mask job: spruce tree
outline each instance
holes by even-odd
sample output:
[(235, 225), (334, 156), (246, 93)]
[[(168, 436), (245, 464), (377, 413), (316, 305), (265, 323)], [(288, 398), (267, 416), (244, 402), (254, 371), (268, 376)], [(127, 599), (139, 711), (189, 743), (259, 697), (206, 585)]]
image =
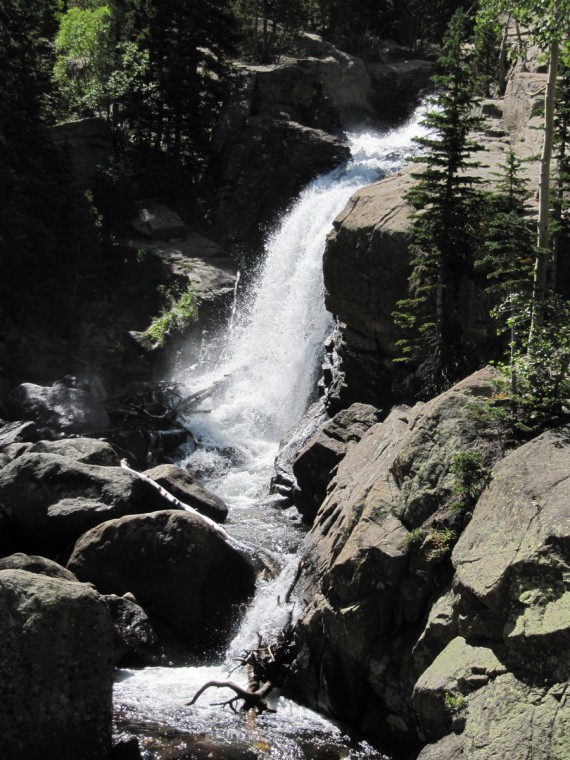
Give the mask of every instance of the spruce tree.
[(398, 303), (399, 311), (394, 314), (397, 323), (407, 331), (409, 336), (400, 342), (405, 358), (412, 359), (428, 393), (445, 387), (460, 375), (464, 361), (462, 342), (462, 326), (459, 289), (462, 278), (471, 267), (478, 193), (475, 186), (479, 181), (473, 172), (480, 165), (470, 159), (471, 154), (481, 148), (469, 135), (480, 126), (480, 118), (474, 114), (475, 74), (470, 51), (465, 47), (470, 19), (460, 10), (454, 14), (447, 31), (438, 61), (440, 72), (434, 79), (438, 91), (423, 121), (430, 133), (416, 141), (424, 152), (413, 160), (423, 165), (423, 171), (412, 174), (417, 181), (406, 197), (415, 210), (410, 228), (412, 261), (412, 269), (409, 279), (409, 297)]

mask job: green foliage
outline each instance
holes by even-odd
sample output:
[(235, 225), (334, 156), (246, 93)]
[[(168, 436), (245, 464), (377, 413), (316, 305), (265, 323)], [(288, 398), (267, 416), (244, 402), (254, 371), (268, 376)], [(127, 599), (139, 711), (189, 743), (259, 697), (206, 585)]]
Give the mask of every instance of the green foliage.
[(446, 692), (444, 699), (446, 709), (453, 715), (458, 714), (467, 708), (468, 704), (467, 699), (462, 694), (453, 692)]
[(55, 149), (46, 129), (52, 106), (50, 75), (53, 64), (52, 51), (48, 38), (55, 34), (60, 3), (39, 0), (31, 4), (18, 0), (5, 0), (0, 11), (0, 100), (3, 106), (0, 110), (0, 194), (2, 201), (0, 208), (0, 300), (3, 316), (22, 328), (35, 321), (54, 332), (72, 333), (78, 325), (77, 310), (88, 287), (88, 281), (100, 260), (100, 241), (96, 226), (99, 222), (91, 199), (83, 197), (74, 187), (71, 172), (64, 157)]
[(434, 527), (429, 530), (426, 536), (426, 540), (431, 546), (426, 558), (431, 561), (440, 560), (449, 554), (457, 537), (455, 531), (448, 527), (436, 528)]
[(62, 105), (62, 115), (86, 115), (94, 113), (110, 113), (111, 99), (107, 84), (114, 68), (114, 42), (111, 36), (112, 16), (110, 8), (105, 4), (98, 7), (72, 7), (62, 16), (55, 40), (56, 61), (54, 69), (54, 80), (59, 89)]
[(417, 181), (406, 198), (416, 209), (410, 230), (411, 237), (412, 271), (409, 280), (409, 297), (398, 302), (398, 311), (394, 313), (394, 320), (407, 334), (399, 343), (403, 359), (411, 359), (419, 369), (426, 391), (430, 393), (446, 387), (460, 375), (462, 361), (461, 346), (462, 326), (459, 280), (471, 266), (472, 252), (479, 228), (480, 196), (475, 187), (480, 180), (472, 173), (480, 164), (470, 160), (471, 154), (481, 148), (470, 137), (470, 132), (480, 125), (480, 119), (473, 112), (475, 81), (471, 55), (465, 46), (469, 18), (459, 10), (452, 18), (438, 61), (441, 72), (435, 79), (438, 91), (423, 123), (430, 131), (429, 136), (416, 140), (425, 152), (414, 160), (424, 165), (423, 171), (413, 174)]
[(294, 49), (296, 40), (308, 21), (307, 14), (308, 10), (306, 0), (234, 0), (233, 7), (239, 27), (242, 47), (244, 51), (253, 61), (265, 63), (272, 61), (276, 56), (287, 52), (291, 53)]
[(508, 331), (512, 337), (510, 361), (502, 367), (511, 384), (512, 425), (515, 429), (527, 434), (536, 434), (559, 419), (570, 396), (569, 368), (570, 364), (570, 301), (553, 294), (546, 299), (544, 306), (544, 321), (536, 326), (532, 340), (528, 339), (532, 317), (533, 304), (531, 299), (512, 296), (501, 303), (495, 310), (504, 331)]
[(426, 538), (427, 533), (425, 529), (420, 527), (413, 529), (407, 534), (406, 539), (406, 543), (411, 546), (421, 546)]
[(191, 324), (197, 320), (198, 315), (195, 294), (192, 288), (189, 286), (187, 290), (175, 296), (171, 294), (168, 296), (169, 304), (163, 311), (161, 315), (153, 319), (149, 327), (144, 331), (143, 336), (154, 344), (155, 347), (162, 348), (165, 343), (166, 337), (174, 331), (182, 332)]
[(490, 477), (490, 471), (484, 464), (480, 452), (474, 452), (462, 452), (454, 456), (451, 463), (450, 472), (454, 476), (453, 491), (459, 498), (452, 506), (453, 511), (464, 513), (471, 511)]
[(487, 196), (486, 224), (485, 239), (478, 259), (475, 263), (475, 268), (485, 272), (489, 281), (487, 289), (500, 298), (510, 294), (525, 292), (529, 293), (531, 289), (533, 261), (536, 253), (535, 242), (536, 233), (529, 218), (526, 202), (530, 194), (527, 188), (527, 182), (521, 175), (522, 163), (517, 157), (513, 150), (509, 148), (505, 162), (499, 165), (501, 171), (494, 174), (496, 180), (495, 191)]

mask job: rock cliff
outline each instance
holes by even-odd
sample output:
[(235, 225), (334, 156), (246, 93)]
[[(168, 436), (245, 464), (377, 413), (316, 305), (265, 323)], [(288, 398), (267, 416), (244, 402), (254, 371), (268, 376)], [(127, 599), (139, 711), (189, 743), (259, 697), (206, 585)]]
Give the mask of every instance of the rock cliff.
[[(335, 221), (333, 230), (328, 237), (324, 260), (324, 271), (327, 309), (338, 319), (340, 332), (337, 350), (342, 364), (343, 384), (338, 383), (336, 404), (342, 406), (360, 402), (383, 406), (397, 394), (403, 373), (392, 361), (398, 354), (395, 343), (402, 336), (391, 317), (398, 300), (405, 297), (409, 272), (408, 229), (411, 209), (403, 198), (413, 182), (411, 175), (417, 168), (409, 168), (358, 191)], [(517, 67), (510, 78), (504, 98), (486, 100), (480, 105), (485, 118), (483, 130), (473, 136), (484, 148), (477, 158), (483, 164), (476, 172), (489, 184), (511, 145), (522, 159), (535, 157), (540, 150), (540, 118), (534, 115), (543, 93), (545, 74), (538, 70), (522, 71)], [(482, 344), (492, 342), (495, 327), (488, 322), (489, 305), (483, 292), (483, 280), (465, 277), (461, 285), (462, 323), (474, 370), (483, 360)], [(532, 188), (538, 185), (538, 161), (524, 165)]]
[[(364, 731), (400, 745), (421, 747), (421, 760), (509, 758), (565, 758), (570, 752), (567, 651), (570, 640), (568, 561), (570, 526), (565, 494), (570, 473), (569, 427), (552, 430), (506, 455), (492, 419), (496, 374), (485, 368), (428, 403), (393, 409), (384, 422), (373, 425), (360, 439), (349, 444), (305, 542), (299, 597), (304, 608), (296, 625), (297, 655), (287, 682), (287, 688), (313, 706), (359, 724)], [(458, 455), (479, 455), (488, 470), (488, 484), (473, 508), (457, 502), (457, 479), (452, 466)]]

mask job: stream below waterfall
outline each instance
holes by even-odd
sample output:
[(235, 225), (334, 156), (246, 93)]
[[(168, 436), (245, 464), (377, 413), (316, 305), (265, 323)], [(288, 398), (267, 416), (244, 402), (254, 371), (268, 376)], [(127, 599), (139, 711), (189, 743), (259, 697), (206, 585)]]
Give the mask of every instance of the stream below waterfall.
[[(306, 758), (388, 758), (377, 749), (353, 737), (335, 723), (274, 693), (268, 700), (277, 713), (259, 715), (254, 728), (248, 728), (242, 715), (210, 704), (226, 700), (232, 693), (222, 689), (206, 692), (192, 708), (184, 705), (206, 681), (227, 679), (237, 655), (256, 645), (258, 633), (268, 640), (283, 627), (291, 614), (291, 607), (282, 603), (295, 571), (296, 552), (305, 532), (295, 508), (281, 509), (270, 503), (269, 485), (280, 441), (301, 419), (314, 395), (323, 357), (323, 344), (333, 324), (324, 307), (322, 262), (325, 240), (333, 221), (356, 190), (399, 168), (412, 148), (412, 138), (422, 133), (420, 108), (403, 127), (382, 134), (369, 132), (347, 135), (353, 159), (347, 165), (316, 179), (304, 190), (266, 242), (266, 256), (250, 288), (240, 299), (224, 336), (224, 347), (177, 379), (189, 396), (210, 388), (203, 401), (184, 422), (200, 444), (185, 453), (178, 463), (195, 473), (208, 488), (223, 498), (231, 509), (225, 527), (233, 537), (270, 559), (270, 565), (280, 570), (273, 579), (260, 579), (256, 596), (230, 646), (217, 664), (198, 667), (155, 667), (119, 671), (114, 693), (116, 735), (138, 735), (144, 758), (276, 758), (290, 760)], [(235, 672), (231, 679), (246, 684), (246, 677)], [(163, 754), (164, 736), (170, 740), (169, 754)]]

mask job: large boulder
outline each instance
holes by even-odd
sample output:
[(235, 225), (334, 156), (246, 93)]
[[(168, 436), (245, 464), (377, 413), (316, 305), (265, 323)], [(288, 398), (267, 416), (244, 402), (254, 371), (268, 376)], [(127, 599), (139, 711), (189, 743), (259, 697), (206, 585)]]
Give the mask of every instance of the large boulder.
[(89, 531), (79, 539), (67, 566), (80, 580), (93, 582), (102, 593), (122, 595), (131, 592), (145, 609), (167, 623), (180, 639), (192, 645), (221, 643), (235, 619), (238, 607), (248, 599), (254, 590), (255, 575), (250, 562), (233, 548), (214, 528), (206, 524), (199, 516), (184, 512), (166, 510), (147, 515), (131, 516), (109, 521)]
[(222, 499), (206, 489), (194, 475), (186, 469), (170, 464), (164, 464), (148, 470), (144, 474), (153, 480), (182, 502), (192, 507), (201, 513), (220, 523), (224, 522), (228, 513), (228, 507)]
[(419, 753), (420, 760), (448, 760), (455, 757), (476, 760), (521, 758), (521, 760), (562, 760), (570, 756), (570, 689), (567, 682), (545, 683), (535, 677), (509, 671), (502, 657), (500, 648), (496, 651), (489, 647), (467, 644), (462, 637), (452, 641), (420, 678), (414, 691), (414, 701), (422, 727), (431, 739), (444, 737)]
[[(570, 646), (570, 583), (566, 569), (570, 548), (570, 513), (568, 507), (568, 484), (570, 476), (570, 425), (546, 432), (511, 453), (494, 468), (492, 481), (479, 500), (471, 522), (462, 535), (453, 552), (456, 590), (476, 609), (484, 611), (488, 619), (487, 635), (502, 641), (513, 655), (533, 662), (532, 671), (557, 679), (568, 678), (570, 671), (567, 654)], [(473, 612), (464, 614), (462, 624), (466, 634), (477, 635)]]
[(26, 453), (44, 453), (55, 454), (69, 458), (85, 464), (91, 464), (105, 466), (118, 466), (120, 457), (109, 443), (97, 439), (87, 438), (66, 438), (52, 441), (39, 441), (26, 451)]
[(145, 512), (165, 508), (167, 503), (154, 487), (125, 469), (116, 467), (89, 465), (52, 453), (28, 453), (19, 457), (0, 471), (0, 504), (14, 526), (24, 538), (37, 546), (54, 549), (63, 548), (87, 530), (103, 521), (129, 514)]
[(108, 604), (114, 628), (114, 643), (113, 662), (118, 663), (128, 658), (128, 662), (139, 665), (149, 665), (166, 664), (164, 649), (159, 637), (148, 616), (139, 604), (128, 593), (125, 597), (112, 594), (104, 597)]
[(112, 624), (107, 604), (94, 590), (82, 584), (65, 581), (19, 570), (0, 570), (0, 734), (2, 738), (2, 757), (11, 760), (38, 758), (45, 760), (108, 760), (111, 744), (112, 693)]
[(333, 230), (328, 236), (323, 262), (326, 307), (342, 324), (343, 341), (339, 348), (346, 377), (345, 405), (357, 400), (379, 406), (391, 395), (394, 368), (391, 360), (399, 353), (395, 342), (402, 336), (394, 325), (392, 314), (396, 309), (397, 301), (405, 295), (410, 268), (408, 249), (409, 236), (408, 232), (410, 208), (404, 198), (412, 183), (409, 173), (403, 172), (386, 178), (355, 193), (343, 211), (334, 221)]
[(16, 553), (5, 557), (0, 558), (0, 570), (24, 570), (29, 572), (69, 581), (76, 582), (77, 578), (68, 570), (56, 562), (45, 557), (20, 553)]
[(100, 398), (85, 390), (58, 383), (52, 386), (41, 386), (30, 383), (23, 383), (15, 388), (10, 395), (9, 404), (14, 417), (33, 421), (42, 426), (69, 433), (82, 433), (106, 429), (109, 425), (109, 417)]
[(135, 213), (131, 223), (134, 230), (149, 238), (156, 240), (170, 240), (180, 238), (184, 238), (186, 234), (186, 226), (180, 217), (173, 211), (167, 207), (151, 199), (146, 199), (135, 204)]
[(0, 430), (0, 449), (13, 444), (38, 441), (41, 435), (35, 423), (30, 421), (24, 422), (17, 421), (6, 423), (1, 425)]

